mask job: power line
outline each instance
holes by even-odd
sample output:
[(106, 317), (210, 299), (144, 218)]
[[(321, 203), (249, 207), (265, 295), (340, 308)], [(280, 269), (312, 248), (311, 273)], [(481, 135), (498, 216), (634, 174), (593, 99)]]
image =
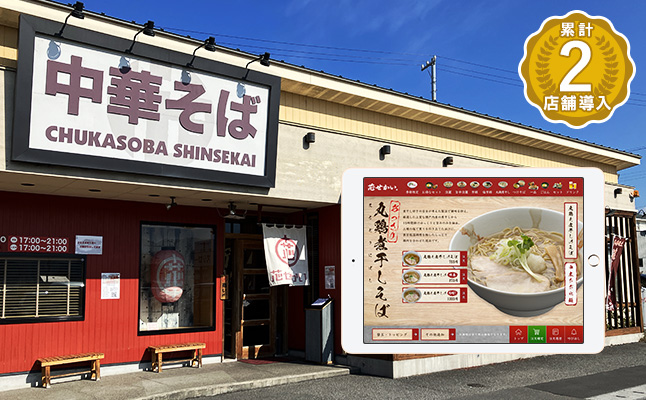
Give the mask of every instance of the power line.
[(462, 71), (493, 77), (500, 79), (503, 79), (512, 81), (515, 83), (520, 83), (520, 79), (516, 77), (517, 78), (511, 78), (503, 76), (477, 71), (475, 70), (462, 68), (448, 65), (444, 65), (443, 68), (447, 68)]
[[(327, 61), (342, 62), (395, 65), (408, 66), (416, 65), (417, 63), (410, 62), (406, 59), (396, 59), (380, 58), (338, 54), (316, 52), (301, 50), (284, 49), (272, 47), (265, 47), (250, 45), (245, 46), (251, 48), (267, 50), (272, 51), (275, 56), (290, 57)], [(473, 74), (477, 74), (499, 79), (509, 80), (517, 84), (521, 83), (518, 78), (511, 78), (504, 76), (487, 73), (471, 69), (467, 69), (450, 65), (446, 65), (441, 69), (447, 72), (458, 73), (450, 70), (466, 71)], [(221, 44), (234, 46), (240, 44), (225, 42), (221, 42)], [(478, 78), (478, 76), (466, 74), (461, 75)], [(497, 70), (506, 71), (498, 68), (493, 68)], [(473, 65), (479, 64), (464, 62)], [(317, 57), (317, 55), (324, 56), (326, 57)], [(454, 58), (449, 60), (456, 61)], [(495, 80), (489, 79), (495, 82)]]
[(442, 68), (438, 68), (440, 71), (469, 77), (490, 81), (511, 86), (519, 87), (523, 87), (523, 85), (510, 82), (501, 81), (494, 79), (484, 77), (470, 74), (467, 74)]
[(213, 36), (230, 38), (243, 40), (279, 44), (293, 46), (297, 46), (323, 49), (370, 53), (391, 54), (412, 56), (419, 57), (426, 57), (426, 54), (405, 53), (380, 50), (374, 50), (328, 46), (280, 41), (267, 39), (251, 38), (239, 36), (223, 34), (215, 34), (208, 32), (198, 31), (186, 29), (169, 27), (163, 27), (163, 29), (167, 30), (183, 32), (205, 35), (213, 35)]
[(414, 64), (408, 63), (393, 62), (381, 61), (359, 60), (336, 58), (319, 57), (309, 56), (302, 56), (300, 55), (296, 56), (284, 53), (272, 53), (272, 56), (287, 57), (293, 57), (303, 59), (307, 59), (325, 61), (339, 62), (354, 63), (373, 64), (380, 65), (392, 65), (407, 66), (411, 66)]
[[(428, 54), (363, 49), (300, 43), (223, 34), (215, 34), (208, 32), (172, 27), (161, 27), (168, 31), (175, 31), (203, 35), (212, 35), (218, 37), (240, 40), (249, 42), (268, 43), (284, 46), (296, 47), (296, 49), (280, 47), (268, 47), (245, 43), (227, 42), (217, 42), (227, 46), (235, 46), (239, 48), (270, 50), (274, 56), (345, 63), (356, 63), (382, 65), (407, 66), (418, 65), (420, 58), (427, 58)], [(518, 78), (516, 71), (439, 55), (438, 58), (475, 67), (516, 75), (514, 78), (446, 64), (438, 64), (438, 69), (443, 72), (492, 82), (517, 87), (524, 87)], [(641, 107), (646, 107), (646, 99), (638, 99), (632, 98), (624, 104)], [(304, 48), (329, 50), (354, 53), (350, 54), (310, 51), (299, 49)], [(400, 56), (399, 58), (366, 56), (361, 56), (356, 53), (389, 55)], [(630, 95), (641, 96), (646, 96), (646, 94), (632, 91)]]
[[(365, 56), (349, 55), (329, 53), (324, 53), (301, 50), (286, 49), (274, 47), (269, 47), (250, 45), (243, 45), (248, 48), (260, 49), (264, 51), (273, 51), (295, 53), (294, 57), (302, 57), (297, 54), (316, 55), (323, 56), (354, 58), (360, 60), (367, 60), (368, 63), (375, 63), (375, 60), (406, 62), (406, 63), (400, 65), (408, 65), (412, 66), (418, 64), (408, 59), (384, 58), (378, 58)], [(220, 44), (231, 46), (240, 46), (240, 44), (227, 42), (220, 42)], [(289, 56), (285, 53), (280, 53), (281, 56)], [(315, 58), (319, 60), (324, 58)], [(351, 59), (348, 61), (357, 61)], [(338, 61), (338, 58), (333, 59)], [(273, 54), (279, 54), (278, 52)]]
[(631, 177), (627, 178), (625, 177), (619, 176), (619, 180), (620, 180), (623, 182), (631, 183), (636, 186), (635, 183), (635, 182), (639, 182), (644, 180), (645, 178), (646, 180), (646, 174), (636, 177)]
[[(427, 58), (429, 54), (399, 52), (380, 50), (373, 50), (319, 45), (291, 42), (272, 40), (268, 39), (252, 38), (240, 36), (224, 34), (215, 34), (208, 32), (185, 29), (181, 28), (167, 27), (162, 27), (164, 30), (186, 32), (195, 34), (206, 35), (257, 42), (270, 43), (291, 46), (310, 48), (345, 51), (346, 52), (355, 52), (378, 54), (389, 54), (393, 55), (415, 57), (414, 59), (409, 58), (405, 59), (397, 59), (397, 61), (409, 61), (419, 63), (419, 58)], [(517, 74), (517, 71), (510, 70), (472, 62), (444, 56), (440, 56), (441, 58), (455, 62), (461, 63), (502, 72)], [(254, 47), (259, 48), (259, 46), (248, 45), (244, 44), (229, 43), (226, 45)], [(279, 51), (293, 51), (286, 49), (276, 49)], [(332, 56), (345, 56), (343, 55), (335, 54)], [(317, 54), (312, 51), (311, 54)], [(352, 57), (350, 55), (346, 57)]]
[(481, 67), (495, 70), (514, 74), (518, 74), (518, 71), (515, 71), (493, 67), (481, 64), (465, 61), (447, 57), (442, 56), (442, 58), (452, 61), (458, 62), (462, 63)]

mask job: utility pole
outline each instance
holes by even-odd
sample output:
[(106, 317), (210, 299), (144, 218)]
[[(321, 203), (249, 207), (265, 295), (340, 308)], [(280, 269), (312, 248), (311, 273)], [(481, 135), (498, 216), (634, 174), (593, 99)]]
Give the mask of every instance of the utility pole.
[(423, 71), (430, 67), (431, 67), (431, 79), (432, 97), (432, 101), (436, 101), (436, 56), (434, 55), (431, 60), (432, 61), (427, 61), (426, 63), (421, 65), (421, 71)]

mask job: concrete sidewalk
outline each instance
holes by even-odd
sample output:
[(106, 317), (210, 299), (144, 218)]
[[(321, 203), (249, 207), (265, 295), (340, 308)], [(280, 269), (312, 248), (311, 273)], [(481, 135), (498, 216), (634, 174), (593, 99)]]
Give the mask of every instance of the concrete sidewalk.
[(123, 399), (182, 399), (226, 393), (237, 391), (350, 374), (350, 367), (317, 365), (298, 361), (274, 361), (255, 364), (239, 361), (211, 364), (206, 364), (201, 368), (182, 367), (178, 368), (164, 368), (162, 373), (146, 371), (116, 375), (104, 376), (99, 382), (78, 378), (72, 381), (53, 380), (50, 388), (35, 387), (24, 389), (0, 392), (0, 400), (31, 399), (63, 400), (84, 399), (118, 400)]

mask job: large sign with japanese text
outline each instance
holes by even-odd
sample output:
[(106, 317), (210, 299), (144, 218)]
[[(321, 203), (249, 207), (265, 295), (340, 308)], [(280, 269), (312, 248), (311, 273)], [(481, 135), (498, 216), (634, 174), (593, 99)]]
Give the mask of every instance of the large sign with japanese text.
[(602, 217), (603, 199), (598, 199), (603, 183), (601, 172), (593, 169), (544, 170), (538, 169), (500, 169), (352, 170), (345, 173), (343, 186), (342, 247), (342, 344), (348, 353), (418, 353), (471, 352), (595, 352), (603, 347), (603, 267), (599, 267), (604, 256)]
[(274, 186), (278, 102), (280, 87), (279, 78), (207, 60), (196, 59), (191, 67), (186, 65), (191, 56), (136, 43), (131, 52), (126, 52), (128, 41), (70, 27), (66, 28), (64, 38), (54, 35), (57, 23), (32, 18), (22, 18), (20, 33), (20, 50), (16, 123), (13, 159), (21, 161), (56, 163), (69, 166), (105, 169), (262, 186)]

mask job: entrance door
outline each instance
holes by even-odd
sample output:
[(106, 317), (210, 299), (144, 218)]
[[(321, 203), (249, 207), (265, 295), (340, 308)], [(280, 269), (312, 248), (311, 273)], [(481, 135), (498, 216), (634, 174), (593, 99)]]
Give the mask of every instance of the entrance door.
[(276, 351), (277, 324), (279, 316), (277, 311), (279, 288), (269, 286), (262, 239), (246, 239), (227, 239), (227, 246), (231, 256), (230, 262), (231, 268), (231, 282), (229, 288), (229, 299), (225, 305), (225, 322), (225, 329), (231, 329), (230, 333), (225, 331), (225, 351), (238, 359), (243, 359), (263, 357), (274, 355)]

